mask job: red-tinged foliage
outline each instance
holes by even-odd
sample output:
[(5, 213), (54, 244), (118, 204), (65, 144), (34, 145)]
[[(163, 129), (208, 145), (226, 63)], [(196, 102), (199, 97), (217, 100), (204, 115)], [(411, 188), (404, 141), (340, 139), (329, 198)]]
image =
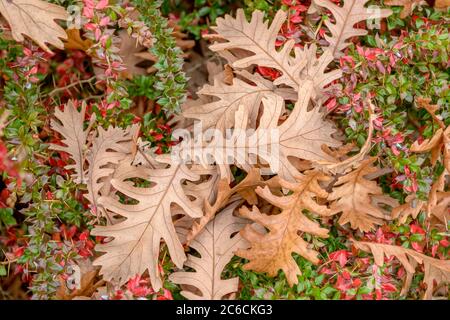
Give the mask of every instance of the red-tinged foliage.
[(145, 297), (151, 295), (155, 293), (153, 289), (149, 286), (149, 280), (147, 279), (142, 279), (140, 275), (136, 275), (135, 277), (130, 279), (127, 284), (127, 288), (134, 296), (139, 297)]
[(340, 250), (334, 252), (329, 255), (329, 259), (332, 261), (337, 261), (341, 267), (343, 267), (347, 264), (348, 258), (351, 254), (351, 252), (344, 250)]

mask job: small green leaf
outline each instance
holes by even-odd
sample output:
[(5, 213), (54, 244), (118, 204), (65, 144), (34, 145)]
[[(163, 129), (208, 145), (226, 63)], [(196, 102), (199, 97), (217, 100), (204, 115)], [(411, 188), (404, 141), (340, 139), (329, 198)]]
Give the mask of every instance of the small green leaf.
[(321, 275), (315, 278), (314, 282), (316, 286), (320, 286), (324, 278), (324, 276), (322, 273)]
[(423, 235), (421, 234), (412, 234), (410, 237), (410, 241), (413, 242), (419, 242), (423, 241)]
[(417, 29), (418, 29), (422, 26), (424, 25), (424, 21), (423, 20), (419, 18), (419, 19), (416, 20), (415, 24)]
[(365, 295), (363, 294), (368, 294), (372, 292), (372, 289), (367, 287), (362, 287), (358, 289), (358, 294)]
[(0, 221), (4, 223), (7, 226), (11, 226), (17, 224), (17, 223), (14, 217), (13, 216), (13, 209), (9, 208), (1, 208), (0, 211)]
[(5, 266), (4, 265), (0, 265), (0, 277), (5, 276), (7, 275), (7, 271)]

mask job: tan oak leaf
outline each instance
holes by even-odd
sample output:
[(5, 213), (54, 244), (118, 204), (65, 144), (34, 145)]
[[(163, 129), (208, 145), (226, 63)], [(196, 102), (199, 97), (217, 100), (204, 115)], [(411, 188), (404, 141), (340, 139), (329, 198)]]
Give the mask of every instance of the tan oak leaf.
[[(83, 101), (80, 112), (77, 107), (71, 99), (64, 107), (63, 112), (58, 108), (56, 108), (54, 113), (55, 119), (51, 119), (51, 128), (60, 134), (63, 138), (61, 141), (63, 145), (53, 144), (49, 147), (53, 150), (65, 152), (69, 154), (74, 163), (65, 166), (68, 171), (72, 169), (76, 172), (73, 175), (74, 182), (80, 184), (87, 184), (87, 178), (85, 173), (86, 149), (86, 143), (88, 134), (91, 126), (84, 130), (84, 124), (86, 109), (86, 105)], [(91, 118), (91, 125), (95, 118), (95, 114), (93, 114)]]
[(442, 225), (444, 230), (447, 230), (448, 221), (450, 221), (450, 192), (438, 192), (436, 195), (436, 204), (432, 207), (431, 211), (431, 215), (437, 219), (438, 223)]
[(403, 6), (403, 9), (400, 15), (401, 18), (405, 18), (411, 14), (416, 6), (418, 6), (422, 4), (426, 4), (426, 1), (422, 0), (387, 0), (386, 2), (385, 0), (385, 5), (392, 6)]
[(361, 163), (359, 167), (353, 171), (343, 176), (339, 177), (327, 199), (333, 201), (330, 207), (334, 215), (342, 211), (339, 222), (342, 225), (349, 223), (352, 229), (359, 229), (364, 232), (370, 231), (377, 225), (381, 225), (384, 221), (391, 218), (378, 206), (378, 202), (383, 202), (391, 206), (390, 198), (383, 199), (383, 194), (382, 190), (375, 181), (368, 180), (365, 176), (380, 170), (372, 165), (376, 158), (369, 158)]
[(342, 71), (339, 69), (334, 69), (328, 72), (326, 72), (330, 64), (334, 59), (333, 55), (330, 49), (325, 50), (323, 54), (317, 57), (317, 46), (314, 44), (310, 45), (307, 45), (302, 49), (296, 46), (294, 50), (295, 55), (293, 64), (298, 66), (299, 69), (294, 72), (295, 78), (299, 84), (308, 79), (314, 83), (312, 98), (320, 104), (329, 98), (326, 93), (334, 88), (333, 86), (329, 86), (332, 82), (342, 77)]
[(4, 133), (3, 132), (3, 131), (6, 126), (6, 125), (8, 118), (11, 114), (10, 110), (4, 109), (0, 115), (0, 137), (2, 137)]
[(93, 211), (100, 215), (104, 215), (104, 211), (98, 203), (98, 198), (109, 194), (111, 188), (109, 182), (119, 162), (132, 153), (133, 138), (139, 129), (138, 125), (134, 125), (125, 129), (111, 126), (106, 130), (101, 127), (97, 129), (98, 134), (94, 139), (91, 147), (87, 155), (87, 159), (89, 166), (87, 174), (87, 187), (88, 193), (83, 195), (88, 199), (92, 206)]
[[(218, 33), (208, 36), (212, 39), (225, 40), (225, 42), (217, 42), (210, 47), (210, 49), (219, 53), (225, 50), (234, 50), (238, 49), (253, 53), (252, 55), (246, 55), (230, 61), (231, 66), (236, 69), (242, 69), (254, 65), (262, 66), (275, 69), (281, 72), (281, 76), (274, 81), (275, 85), (285, 84), (297, 90), (301, 85), (303, 80), (311, 79), (315, 82), (315, 86), (319, 92), (325, 87), (341, 75), (339, 69), (325, 74), (325, 69), (332, 60), (332, 55), (328, 53), (324, 53), (320, 58), (316, 57), (316, 47), (312, 46), (308, 49), (304, 50), (300, 49), (295, 49), (295, 57), (291, 56), (295, 44), (294, 40), (287, 41), (282, 48), (278, 50), (275, 44), (282, 25), (286, 21), (287, 13), (280, 9), (277, 13), (269, 27), (268, 21), (264, 21), (264, 13), (256, 9), (252, 14), (251, 20), (247, 21), (243, 9), (238, 9), (235, 19), (228, 15), (223, 18), (216, 19), (217, 26), (212, 29)], [(303, 70), (307, 67), (306, 71)]]
[(196, 119), (201, 121), (202, 131), (210, 128), (214, 128), (222, 131), (233, 128), (235, 119), (235, 113), (240, 105), (244, 105), (246, 112), (248, 112), (254, 126), (256, 126), (256, 119), (260, 110), (261, 102), (262, 98), (276, 93), (276, 88), (271, 81), (267, 80), (256, 74), (252, 75), (246, 72), (247, 78), (254, 84), (250, 84), (238, 78), (234, 78), (231, 85), (225, 84), (222, 80), (222, 75), (215, 76), (213, 85), (206, 84), (201, 90), (197, 92), (200, 95), (215, 97), (216, 101), (204, 104), (194, 105), (183, 112), (183, 117)]
[(435, 122), (438, 124), (439, 128), (434, 134), (432, 138), (426, 139), (420, 143), (417, 141), (412, 144), (410, 148), (411, 152), (422, 153), (431, 153), (431, 162), (433, 166), (435, 165), (440, 156), (442, 156), (442, 161), (448, 173), (450, 173), (450, 126), (446, 127), (444, 123), (436, 114), (439, 109), (438, 105), (431, 105), (431, 99), (421, 98), (417, 98), (416, 101), (419, 107), (426, 109), (430, 114)]
[(53, 20), (66, 20), (69, 16), (63, 7), (40, 0), (0, 0), (0, 12), (10, 25), (13, 38), (19, 42), (25, 41), (23, 35), (28, 36), (47, 52), (51, 52), (46, 43), (51, 44), (60, 49), (64, 49), (64, 45), (61, 39), (67, 39), (66, 32)]
[(101, 280), (95, 281), (98, 274), (98, 268), (96, 268), (92, 265), (92, 261), (88, 259), (81, 259), (74, 263), (71, 267), (73, 271), (71, 277), (74, 281), (74, 288), (68, 285), (68, 280), (64, 280), (61, 276), (60, 279), (60, 285), (56, 292), (56, 298), (59, 300), (64, 300), (85, 299), (93, 295), (98, 288), (105, 284), (105, 280)]
[(314, 263), (318, 263), (317, 252), (309, 247), (308, 243), (301, 237), (302, 232), (324, 238), (328, 238), (328, 230), (320, 227), (318, 223), (309, 219), (302, 211), (306, 209), (313, 213), (325, 216), (331, 214), (327, 206), (317, 204), (319, 198), (326, 198), (329, 194), (318, 184), (330, 178), (318, 171), (308, 171), (302, 176), (297, 177), (297, 182), (293, 183), (282, 180), (278, 180), (282, 187), (292, 191), (292, 194), (285, 196), (275, 196), (266, 185), (264, 189), (259, 186), (256, 190), (256, 194), (283, 210), (278, 214), (272, 215), (262, 214), (255, 205), (251, 211), (245, 207), (241, 208), (240, 213), (243, 217), (247, 218), (268, 229), (268, 233), (261, 233), (249, 224), (241, 231), (242, 237), (250, 242), (251, 246), (248, 250), (237, 250), (237, 255), (250, 261), (244, 265), (244, 270), (253, 270), (259, 272), (265, 272), (272, 276), (276, 276), (279, 270), (283, 270), (290, 285), (298, 283), (297, 276), (302, 273), (292, 255), (296, 253)]
[[(120, 40), (119, 56), (120, 55), (127, 69), (121, 73), (123, 76), (130, 79), (134, 76), (139, 75), (143, 75), (157, 71), (154, 65), (159, 59), (152, 53), (148, 50), (153, 46), (154, 39), (151, 37), (143, 38), (137, 38), (127, 33), (127, 30), (120, 30), (118, 33)], [(189, 50), (195, 46), (195, 41), (186, 39), (187, 35), (181, 32), (179, 26), (170, 21), (169, 22), (169, 27), (173, 28), (172, 35), (176, 41), (176, 46), (183, 50), (183, 58), (189, 58)]]
[[(366, 155), (370, 150), (372, 143), (372, 138), (374, 130), (374, 122), (378, 116), (374, 112), (374, 108), (373, 104), (369, 102), (369, 106), (368, 135), (366, 141), (357, 154), (344, 160), (340, 161), (334, 161), (320, 160), (316, 162), (316, 167), (329, 172), (333, 174), (341, 174), (346, 172), (361, 163)], [(348, 148), (353, 146), (348, 144), (347, 146), (343, 146), (342, 151), (346, 151), (349, 152)], [(339, 151), (334, 151), (334, 153), (339, 153)]]
[(66, 32), (67, 36), (67, 40), (64, 43), (64, 47), (65, 49), (74, 50), (80, 50), (86, 52), (92, 47), (93, 43), (93, 41), (89, 39), (83, 39), (80, 34), (80, 30), (78, 29), (67, 29)]
[(398, 219), (400, 224), (404, 224), (408, 218), (408, 217), (412, 217), (413, 219), (417, 218), (418, 214), (426, 209), (427, 202), (418, 199), (413, 195), (408, 195), (405, 200), (405, 203), (392, 209), (392, 219)]
[[(184, 165), (172, 165), (169, 156), (164, 155), (158, 158), (159, 162), (166, 164), (165, 168), (155, 169), (132, 165), (132, 157), (124, 159), (116, 170), (114, 177), (110, 182), (115, 189), (133, 201), (129, 204), (120, 202), (117, 196), (111, 195), (99, 197), (98, 203), (106, 209), (126, 219), (113, 225), (103, 226), (97, 226), (92, 230), (92, 234), (113, 239), (106, 243), (97, 245), (95, 250), (106, 253), (95, 260), (93, 264), (101, 266), (101, 273), (106, 281), (113, 281), (122, 284), (137, 274), (141, 274), (148, 270), (152, 286), (155, 290), (159, 290), (162, 285), (158, 269), (158, 261), (160, 242), (163, 239), (167, 245), (171, 258), (175, 265), (181, 268), (186, 258), (182, 245), (176, 233), (172, 220), (172, 205), (176, 204), (183, 209), (187, 215), (193, 218), (198, 218), (202, 216), (202, 208), (194, 205), (193, 201), (183, 192), (182, 183), (186, 181), (196, 181), (201, 178)], [(149, 187), (136, 187), (131, 179), (143, 179), (150, 182)]]
[(351, 43), (347, 41), (354, 37), (367, 35), (368, 31), (354, 26), (358, 23), (370, 19), (380, 19), (390, 16), (393, 12), (389, 9), (383, 9), (372, 7), (368, 8), (364, 5), (370, 0), (345, 0), (342, 7), (337, 5), (329, 0), (313, 0), (313, 4), (324, 8), (330, 10), (335, 20), (334, 24), (330, 19), (325, 21), (325, 26), (330, 30), (331, 35), (326, 35), (325, 39), (329, 42), (331, 51), (334, 57), (338, 57), (342, 55), (342, 51)]
[(445, 170), (433, 184), (428, 195), (428, 201), (418, 199), (416, 194), (412, 194), (407, 196), (404, 204), (395, 207), (392, 211), (392, 219), (398, 219), (400, 224), (405, 224), (409, 216), (415, 220), (420, 212), (426, 212), (429, 218), (436, 218), (439, 223), (446, 225), (450, 218), (450, 213), (449, 209), (450, 205), (450, 192), (444, 192), (445, 188), (445, 180), (446, 174)]
[(434, 7), (439, 10), (444, 10), (448, 9), (449, 6), (450, 8), (450, 0), (436, 0), (434, 4)]
[(187, 235), (187, 239), (188, 243), (194, 239), (209, 222), (214, 219), (215, 214), (221, 209), (228, 204), (232, 196), (237, 193), (251, 205), (256, 205), (258, 201), (254, 189), (258, 186), (262, 186), (264, 183), (261, 177), (259, 168), (253, 168), (241, 182), (231, 188), (229, 185), (228, 179), (224, 178), (219, 181), (217, 187), (217, 195), (213, 204), (211, 205), (209, 201), (205, 201), (204, 208), (204, 215), (197, 222), (196, 220)]
[[(298, 99), (293, 110), (287, 119), (281, 125), (276, 128), (279, 130), (279, 141), (275, 142), (279, 144), (280, 157), (278, 173), (282, 179), (290, 179), (292, 182), (298, 171), (289, 161), (289, 157), (294, 157), (304, 160), (315, 161), (331, 159), (331, 157), (322, 150), (322, 146), (325, 145), (333, 147), (337, 147), (341, 145), (339, 141), (332, 137), (336, 130), (332, 123), (324, 119), (323, 113), (317, 108), (313, 108), (312, 110), (308, 110), (309, 101), (313, 92), (313, 85), (312, 81), (305, 81), (298, 91)], [(268, 103), (266, 108), (273, 107), (273, 102), (272, 106)], [(256, 135), (262, 135), (256, 130)], [(279, 100), (276, 105), (280, 104)]]
[[(216, 218), (208, 223), (204, 229), (196, 236), (189, 246), (198, 252), (200, 256), (189, 255), (184, 266), (194, 269), (194, 272), (188, 271), (179, 271), (174, 273), (169, 276), (169, 280), (182, 286), (181, 294), (185, 297), (191, 300), (219, 300), (227, 297), (238, 290), (238, 285), (239, 281), (238, 277), (227, 279), (222, 279), (222, 274), (226, 265), (228, 264), (237, 249), (244, 249), (248, 247), (248, 242), (238, 232), (249, 222), (244, 219), (233, 216), (233, 213), (240, 201), (237, 201), (230, 204), (217, 214)], [(187, 228), (183, 232), (188, 233)]]
[[(194, 148), (190, 153), (195, 154), (195, 158), (205, 165), (213, 157), (217, 163), (229, 163), (226, 157), (232, 157), (235, 164), (248, 172), (252, 167), (252, 163), (256, 158), (267, 163), (273, 173), (278, 173), (281, 178), (286, 180), (295, 181), (294, 177), (300, 173), (292, 162), (291, 164), (290, 158), (297, 158), (310, 161), (327, 160), (333, 160), (333, 158), (321, 149), (323, 145), (337, 147), (342, 144), (331, 135), (336, 131), (331, 123), (323, 119), (323, 115), (317, 107), (308, 111), (308, 107), (313, 90), (313, 81), (305, 81), (298, 93), (298, 99), (293, 110), (285, 121), (279, 125), (279, 118), (285, 108), (283, 98), (277, 95), (271, 95), (263, 98), (263, 113), (260, 119), (258, 128), (248, 135), (248, 114), (245, 110), (245, 106), (240, 106), (235, 115), (235, 126), (233, 134), (229, 137), (217, 136), (211, 141), (205, 142), (202, 148)], [(179, 152), (187, 152), (185, 144), (179, 144)], [(196, 142), (195, 146), (202, 145)]]

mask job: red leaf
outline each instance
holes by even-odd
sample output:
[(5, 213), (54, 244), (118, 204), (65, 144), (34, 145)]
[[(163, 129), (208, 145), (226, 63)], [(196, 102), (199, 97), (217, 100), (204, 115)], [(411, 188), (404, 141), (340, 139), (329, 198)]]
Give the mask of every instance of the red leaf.
[(411, 245), (413, 249), (419, 252), (423, 252), (423, 249), (420, 244), (416, 242), (412, 242)]
[(362, 282), (359, 278), (357, 278), (353, 280), (352, 283), (353, 287), (358, 288), (361, 286)]
[(448, 247), (450, 243), (447, 239), (444, 239), (440, 241), (440, 245), (446, 248)]
[(415, 224), (411, 224), (410, 227), (411, 233), (416, 233), (424, 235), (425, 233), (425, 232), (419, 225)]
[(397, 288), (392, 284), (389, 283), (385, 283), (381, 285), (382, 289), (387, 292), (396, 292), (397, 290)]
[(351, 253), (345, 250), (339, 250), (330, 254), (330, 259), (333, 261), (338, 261), (340, 266), (343, 267), (347, 264), (348, 258), (351, 254)]

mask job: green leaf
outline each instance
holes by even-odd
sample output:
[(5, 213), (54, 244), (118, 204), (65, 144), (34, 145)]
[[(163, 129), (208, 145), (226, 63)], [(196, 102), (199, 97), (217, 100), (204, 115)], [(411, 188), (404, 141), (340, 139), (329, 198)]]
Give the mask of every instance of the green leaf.
[(7, 271), (4, 265), (0, 265), (0, 277), (5, 276), (7, 275)]
[(324, 277), (324, 275), (322, 274), (320, 275), (319, 276), (315, 278), (314, 282), (316, 286), (320, 286), (323, 281)]
[(13, 216), (13, 209), (11, 208), (1, 208), (0, 211), (0, 221), (2, 221), (6, 226), (10, 226), (18, 224)]
[(363, 294), (368, 294), (372, 292), (372, 289), (368, 287), (362, 287), (358, 289), (358, 294), (365, 295)]
[(209, 7), (205, 7), (201, 8), (198, 12), (199, 16), (202, 17), (208, 14), (209, 12), (210, 14), (210, 10), (211, 8)]
[(415, 24), (417, 29), (421, 29), (419, 28), (424, 25), (424, 21), (423, 20), (419, 18), (419, 19), (416, 20)]
[(412, 234), (410, 237), (410, 241), (413, 242), (421, 242), (423, 239), (423, 235), (421, 234)]

